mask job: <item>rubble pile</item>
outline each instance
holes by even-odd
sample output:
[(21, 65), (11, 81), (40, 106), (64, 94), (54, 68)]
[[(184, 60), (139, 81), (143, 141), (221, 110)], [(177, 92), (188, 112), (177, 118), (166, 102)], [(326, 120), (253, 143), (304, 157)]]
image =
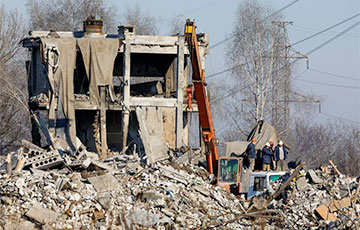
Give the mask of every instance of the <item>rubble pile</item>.
[[(294, 229), (358, 229), (360, 221), (360, 214), (359, 183), (358, 179), (341, 175), (337, 169), (330, 166), (323, 166), (318, 170), (306, 169), (302, 170), (297, 178), (293, 180), (278, 200), (274, 200), (269, 206), (269, 208), (279, 210), (287, 223), (283, 223), (288, 227)], [(275, 190), (280, 189), (281, 183), (276, 182), (274, 185)]]
[(244, 194), (239, 196), (227, 192), (222, 188), (214, 185), (215, 178), (207, 172), (205, 168), (196, 165), (203, 156), (200, 151), (187, 148), (167, 151), (168, 158), (151, 164), (144, 162), (136, 153), (112, 152), (110, 157), (100, 161), (97, 154), (88, 151), (81, 144), (73, 155), (52, 147), (45, 150), (23, 140), (23, 147), (1, 159), (0, 174), (0, 230), (27, 229), (175, 229), (255, 229), (319, 229), (357, 229), (360, 217), (359, 182), (358, 178), (347, 177), (341, 174), (334, 164), (315, 170), (304, 168), (302, 163), (277, 180), (270, 181), (272, 189), (247, 201)]
[[(204, 168), (191, 165), (167, 161), (159, 162), (151, 166), (141, 166), (136, 156), (123, 154), (101, 161), (84, 157), (90, 153), (84, 153), (78, 164), (69, 162), (62, 167), (58, 166), (52, 169), (30, 167), (18, 172), (13, 172), (11, 176), (7, 175), (5, 170), (0, 171), (0, 229), (137, 229), (141, 228), (158, 229), (181, 229), (206, 228), (211, 225), (218, 225), (234, 218), (236, 214), (244, 213), (241, 202), (232, 194), (227, 193), (221, 188), (211, 185), (212, 178)], [(240, 223), (234, 222), (228, 224), (228, 228), (237, 228), (250, 224), (245, 220)], [(84, 165), (85, 160), (91, 162)]]

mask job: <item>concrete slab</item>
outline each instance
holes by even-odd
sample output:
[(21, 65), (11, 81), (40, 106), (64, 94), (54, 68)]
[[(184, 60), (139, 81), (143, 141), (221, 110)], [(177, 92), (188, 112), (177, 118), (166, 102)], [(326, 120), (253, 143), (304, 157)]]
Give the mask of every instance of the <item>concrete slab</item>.
[(100, 176), (92, 177), (88, 178), (89, 181), (94, 187), (97, 191), (98, 192), (104, 192), (108, 191), (119, 190), (120, 189), (120, 185), (116, 179), (112, 174), (108, 173)]
[(168, 156), (167, 152), (168, 148), (162, 140), (161, 137), (157, 136), (156, 133), (151, 133), (145, 117), (145, 111), (138, 107), (136, 109), (136, 113), (139, 125), (140, 135), (142, 141), (144, 146), (145, 152), (147, 156), (147, 163), (150, 164), (154, 163), (161, 160), (168, 158)]
[(57, 218), (58, 218), (59, 214), (49, 209), (45, 208), (39, 203), (36, 203), (24, 214), (28, 217), (42, 224), (52, 223), (56, 222)]
[(301, 177), (299, 178), (298, 178), (296, 182), (296, 186), (299, 191), (304, 191), (307, 187), (308, 185), (305, 177)]
[(310, 169), (308, 172), (308, 173), (310, 177), (312, 182), (316, 184), (324, 183), (323, 182), (323, 180), (319, 178), (314, 170)]

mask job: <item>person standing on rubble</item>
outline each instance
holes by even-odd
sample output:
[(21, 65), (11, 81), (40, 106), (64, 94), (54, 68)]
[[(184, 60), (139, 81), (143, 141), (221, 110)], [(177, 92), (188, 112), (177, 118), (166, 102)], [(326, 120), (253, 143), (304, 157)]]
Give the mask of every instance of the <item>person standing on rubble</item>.
[(272, 141), (269, 142), (270, 146), (270, 149), (272, 153), (271, 158), (271, 162), (270, 166), (271, 170), (275, 170), (276, 166), (275, 157), (275, 153), (274, 142)]
[(249, 159), (250, 163), (249, 169), (250, 168), (253, 172), (255, 167), (256, 151), (255, 146), (256, 142), (256, 138), (252, 138), (252, 139), (251, 143), (247, 146), (246, 153)]
[(270, 144), (268, 141), (265, 145), (265, 146), (262, 151), (263, 165), (263, 171), (270, 171), (271, 158), (271, 154), (272, 156), (273, 154), (270, 148)]
[(280, 171), (286, 171), (286, 168), (285, 161), (287, 158), (287, 151), (285, 146), (283, 146), (283, 142), (281, 141), (280, 140), (278, 146), (276, 146), (275, 151), (275, 155), (277, 166), (277, 170)]

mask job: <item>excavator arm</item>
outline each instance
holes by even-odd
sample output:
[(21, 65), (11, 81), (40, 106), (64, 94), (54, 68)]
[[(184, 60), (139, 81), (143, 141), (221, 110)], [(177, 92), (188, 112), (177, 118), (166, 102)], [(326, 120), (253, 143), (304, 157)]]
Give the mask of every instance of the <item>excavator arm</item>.
[(206, 154), (207, 162), (207, 167), (210, 174), (212, 174), (217, 170), (218, 154), (217, 147), (215, 141), (215, 134), (210, 109), (209, 99), (206, 90), (205, 76), (205, 72), (201, 64), (200, 56), (197, 37), (195, 29), (196, 29), (194, 20), (193, 22), (187, 19), (185, 26), (185, 38), (189, 49), (193, 72), (192, 79), (197, 104), (202, 135), (206, 146), (207, 156)]

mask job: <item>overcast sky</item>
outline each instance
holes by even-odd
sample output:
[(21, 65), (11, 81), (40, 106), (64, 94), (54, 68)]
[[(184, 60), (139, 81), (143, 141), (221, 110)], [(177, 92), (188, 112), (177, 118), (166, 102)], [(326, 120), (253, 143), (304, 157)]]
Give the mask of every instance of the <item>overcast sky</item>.
[[(360, 24), (352, 30), (320, 49), (309, 55), (309, 69), (298, 78), (306, 81), (294, 80), (295, 87), (305, 95), (309, 93), (320, 97), (322, 101), (321, 112), (314, 120), (323, 121), (332, 116), (340, 117), (360, 123)], [(180, 15), (185, 18), (196, 19), (197, 31), (210, 34), (210, 46), (222, 40), (231, 34), (232, 28), (235, 22), (236, 9), (241, 1), (237, 0), (184, 0), (180, 1), (158, 0), (139, 0), (127, 1), (112, 0), (108, 2), (122, 12), (126, 4), (130, 5), (137, 3), (144, 9), (159, 20), (159, 27), (164, 34), (169, 26), (168, 21), (175, 15)], [(291, 43), (298, 41), (354, 15), (360, 12), (360, 0), (300, 0), (282, 12), (286, 21), (292, 21), (294, 25), (287, 27)], [(360, 20), (359, 16), (331, 30), (293, 47), (304, 54), (325, 42)], [(208, 75), (230, 68), (224, 64), (224, 54), (225, 43), (210, 50), (210, 54), (207, 58), (206, 71)], [(3, 5), (8, 8), (16, 8), (26, 17), (25, 0), (0, 0)], [(278, 10), (295, 0), (259, 0), (263, 3)], [(297, 67), (296, 76), (306, 70), (306, 61), (300, 61)], [(216, 77), (220, 84), (229, 73), (225, 73)], [(313, 70), (329, 73), (333, 75), (317, 72)]]

